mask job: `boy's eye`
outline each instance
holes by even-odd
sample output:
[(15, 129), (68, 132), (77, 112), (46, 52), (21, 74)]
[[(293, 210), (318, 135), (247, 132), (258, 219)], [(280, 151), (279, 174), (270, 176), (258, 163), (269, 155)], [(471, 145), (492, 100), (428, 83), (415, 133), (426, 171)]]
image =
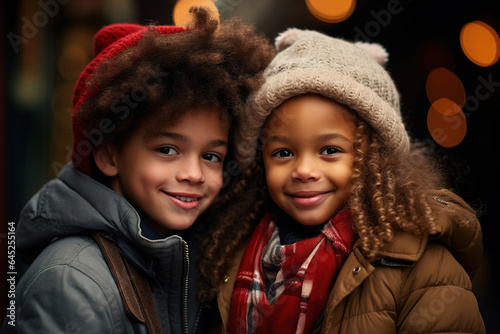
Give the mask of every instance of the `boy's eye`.
[(175, 155), (179, 153), (173, 148), (169, 146), (164, 146), (166, 147), (160, 147), (155, 150), (164, 155)]
[(335, 147), (327, 147), (322, 150), (320, 154), (323, 155), (332, 155), (343, 152), (341, 150)]
[(289, 150), (283, 149), (281, 149), (276, 151), (271, 155), (280, 158), (285, 158), (293, 156), (292, 152)]
[(208, 154), (203, 154), (202, 157), (205, 160), (212, 162), (219, 162), (223, 160), (221, 157), (216, 154), (210, 153), (206, 153)]

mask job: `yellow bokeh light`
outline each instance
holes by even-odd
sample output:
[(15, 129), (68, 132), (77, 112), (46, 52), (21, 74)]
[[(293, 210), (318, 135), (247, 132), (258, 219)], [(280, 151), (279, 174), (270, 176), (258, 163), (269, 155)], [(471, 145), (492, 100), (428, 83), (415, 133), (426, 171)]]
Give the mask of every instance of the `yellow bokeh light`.
[(447, 148), (455, 147), (461, 143), (465, 137), (467, 129), (467, 124), (465, 116), (461, 108), (454, 102), (446, 98), (442, 98), (435, 101), (431, 106), (428, 112), (427, 121), (428, 130), (435, 142), (441, 146)]
[(463, 51), (467, 58), (477, 65), (484, 67), (494, 65), (498, 60), (500, 56), (500, 40), (496, 31), (490, 26), (484, 22), (480, 21), (473, 21), (463, 26), (460, 33), (460, 43)]
[(178, 0), (174, 7), (173, 12), (173, 19), (175, 26), (186, 27), (192, 22), (192, 17), (188, 10), (192, 7), (207, 7), (212, 14), (212, 18), (216, 19), (220, 22), (220, 17), (217, 8), (212, 0)]
[(426, 81), (426, 91), (429, 101), (432, 103), (441, 98), (446, 98), (452, 101), (461, 107), (465, 104), (466, 94), (464, 86), (460, 79), (451, 71), (442, 67), (437, 67), (428, 74)]
[(322, 21), (329, 23), (337, 23), (345, 20), (350, 17), (354, 10), (356, 4), (356, 0), (338, 0), (334, 1), (330, 0), (305, 0), (306, 4), (310, 12), (317, 18)]

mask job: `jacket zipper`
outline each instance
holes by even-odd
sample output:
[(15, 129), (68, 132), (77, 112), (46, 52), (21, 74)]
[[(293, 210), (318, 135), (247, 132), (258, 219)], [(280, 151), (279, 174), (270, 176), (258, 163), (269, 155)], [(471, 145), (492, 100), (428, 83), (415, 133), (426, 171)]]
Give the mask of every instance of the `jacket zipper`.
[(183, 294), (182, 317), (182, 329), (184, 334), (189, 334), (188, 317), (188, 302), (189, 268), (189, 249), (187, 243), (184, 241), (182, 241), (183, 246), (184, 266), (184, 275), (185, 279), (183, 289)]
[(200, 320), (203, 309), (203, 306), (199, 305), (201, 306), (198, 308), (196, 321), (194, 326), (193, 333), (194, 334), (196, 334), (197, 330), (197, 327), (199, 323), (199, 319)]

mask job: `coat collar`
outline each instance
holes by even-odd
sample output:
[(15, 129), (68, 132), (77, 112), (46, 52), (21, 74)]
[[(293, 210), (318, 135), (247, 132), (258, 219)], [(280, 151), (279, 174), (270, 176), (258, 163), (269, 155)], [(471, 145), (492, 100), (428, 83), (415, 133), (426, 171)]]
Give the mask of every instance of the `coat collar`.
[(400, 231), (402, 232), (395, 232), (394, 235), (393, 242), (384, 246), (378, 253), (380, 258), (386, 258), (398, 260), (414, 262), (418, 261), (423, 254), (427, 243), (428, 239), (427, 235), (416, 235)]
[[(471, 278), (472, 278), (477, 270), (479, 262), (477, 259), (481, 256), (483, 248), (481, 227), (474, 210), (459, 196), (448, 190), (444, 189), (435, 191), (432, 195), (431, 207), (434, 217), (434, 229), (433, 233), (416, 235), (408, 232), (400, 231), (395, 231), (392, 242), (383, 246), (378, 252), (376, 259), (382, 264), (393, 266), (407, 266), (419, 260), (422, 256), (428, 243), (432, 241), (436, 241), (446, 246), (459, 262), (460, 262)], [(359, 239), (353, 247), (361, 250), (361, 243)]]

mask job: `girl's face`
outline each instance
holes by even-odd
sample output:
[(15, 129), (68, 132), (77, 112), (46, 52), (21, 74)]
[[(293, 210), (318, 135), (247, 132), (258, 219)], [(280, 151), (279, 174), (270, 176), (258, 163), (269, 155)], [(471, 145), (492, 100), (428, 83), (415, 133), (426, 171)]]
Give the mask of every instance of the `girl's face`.
[(144, 220), (163, 237), (167, 236), (171, 230), (182, 230), (190, 227), (201, 213), (211, 205), (222, 186), (222, 173), (223, 163), (228, 147), (228, 124), (221, 122), (219, 110), (195, 110), (195, 113), (187, 113), (174, 124), (153, 124), (146, 122), (128, 138), (121, 149), (115, 152), (113, 157), (116, 168), (116, 174), (112, 180), (112, 188), (126, 198), (138, 211)]
[(286, 213), (302, 225), (314, 226), (324, 223), (346, 205), (348, 184), (351, 178), (354, 157), (353, 144), (355, 137), (355, 118), (345, 107), (319, 95), (303, 95), (291, 99), (285, 102), (272, 113), (265, 122), (262, 133), (263, 145), (263, 158), (269, 192), (275, 203)]

